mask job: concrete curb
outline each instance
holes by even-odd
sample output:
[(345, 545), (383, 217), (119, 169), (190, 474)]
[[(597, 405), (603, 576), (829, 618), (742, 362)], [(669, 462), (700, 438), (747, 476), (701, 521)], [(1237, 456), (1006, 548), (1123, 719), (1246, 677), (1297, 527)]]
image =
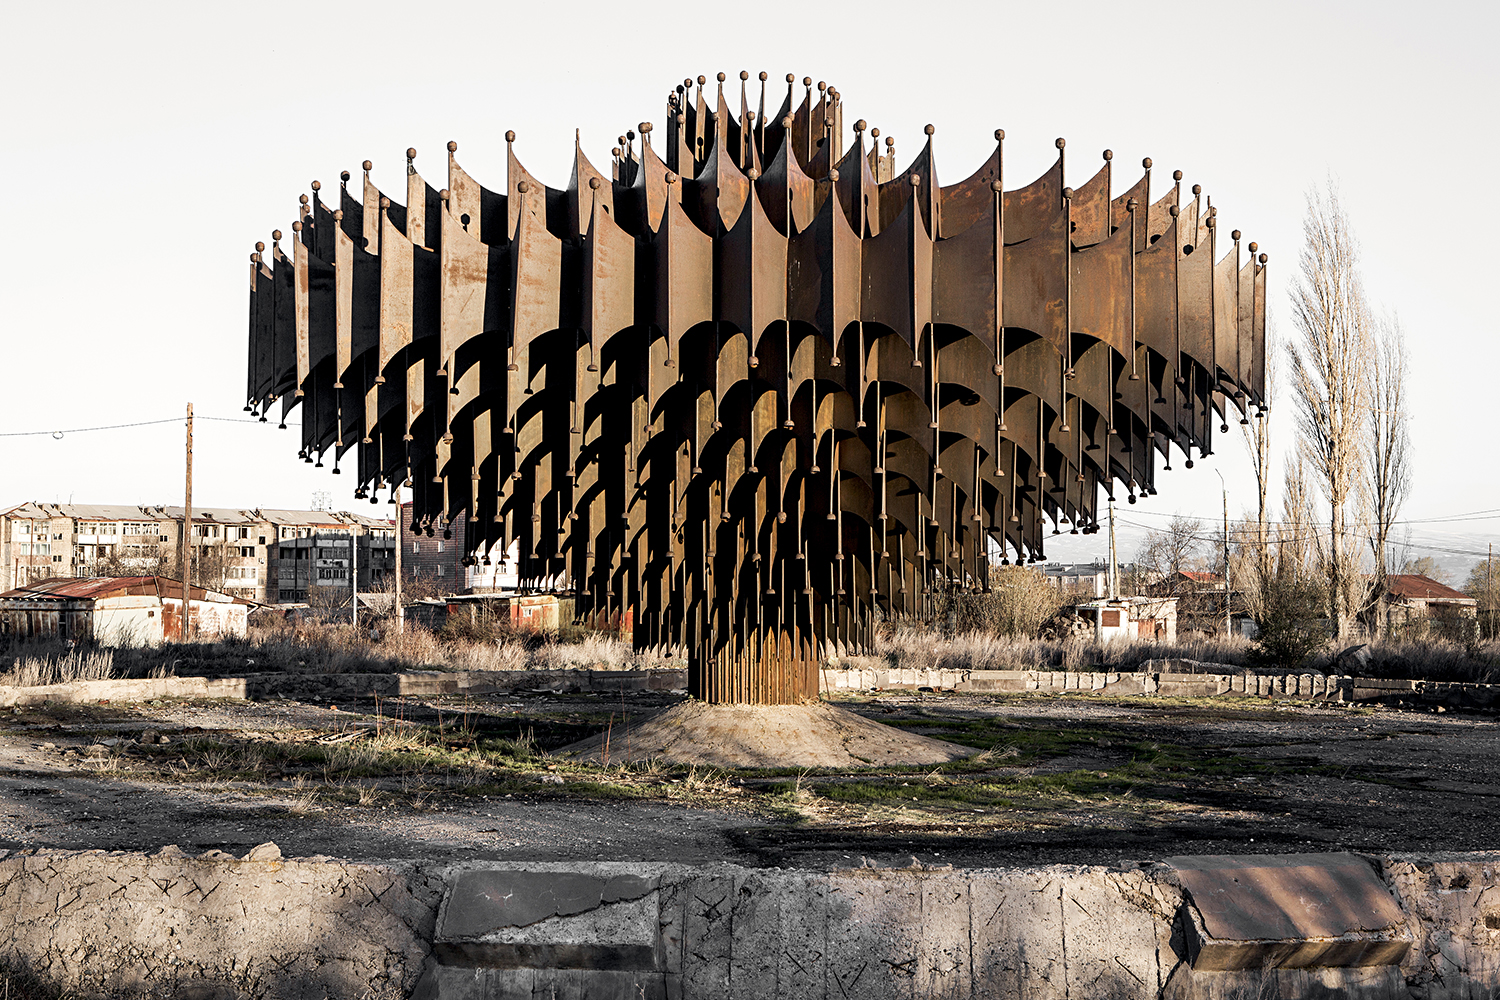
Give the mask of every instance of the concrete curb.
[(338, 698), (502, 694), (523, 691), (549, 691), (554, 693), (686, 690), (687, 670), (681, 669), (625, 671), (603, 670), (497, 671), (446, 672), (430, 671), (384, 674), (315, 674), (265, 673), (223, 678), (181, 677), (87, 681), (32, 687), (0, 686), (0, 707), (54, 703), (138, 702), (164, 698), (229, 698), (255, 700), (274, 698), (320, 701)]
[(981, 693), (1082, 691), (1114, 695), (1155, 694), (1178, 697), (1236, 696), (1341, 702), (1378, 701), (1411, 701), (1457, 707), (1493, 707), (1500, 699), (1500, 685), (1420, 680), (1364, 678), (1345, 675), (1304, 674), (1132, 672), (873, 669), (823, 670), (823, 691), (904, 690), (931, 689)]
[[(822, 669), (822, 693), (925, 689), (980, 693), (1085, 691), (1113, 695), (1155, 694), (1177, 697), (1238, 696), (1337, 702), (1408, 702), (1449, 707), (1491, 708), (1500, 702), (1500, 685), (1419, 680), (1397, 680), (1314, 674), (1025, 671), (881, 669)], [(231, 698), (253, 700), (280, 698), (316, 701), (355, 697), (444, 696), (546, 691), (557, 693), (687, 690), (688, 674), (684, 668), (627, 671), (595, 670), (416, 672), (389, 674), (313, 674), (265, 673), (223, 678), (183, 677), (86, 681), (35, 687), (0, 686), (0, 707), (53, 703), (139, 702), (165, 698)]]
[[(0, 958), (73, 989), (130, 990), (214, 1000), (340, 996), (450, 998), (566, 996), (613, 1000), (678, 997), (891, 998), (1203, 998), (1328, 995), (1432, 1000), (1493, 995), (1500, 989), (1500, 902), (1484, 899), (1500, 879), (1500, 854), (1341, 856), (1343, 869), (1367, 867), (1367, 887), (1396, 916), (1382, 934), (1411, 945), (1384, 953), (1400, 963), (1311, 968), (1196, 969), (1185, 928), (1204, 925), (1195, 900), (1172, 865), (1014, 869), (860, 869), (826, 872), (652, 863), (506, 864), (450, 869), (414, 864), (357, 864), (327, 859), (284, 860), (267, 844), (245, 860), (218, 854), (191, 859), (170, 848), (155, 855), (41, 851), (0, 859)], [(1334, 864), (1327, 856), (1209, 859), (1230, 872), (1289, 870), (1300, 864)]]

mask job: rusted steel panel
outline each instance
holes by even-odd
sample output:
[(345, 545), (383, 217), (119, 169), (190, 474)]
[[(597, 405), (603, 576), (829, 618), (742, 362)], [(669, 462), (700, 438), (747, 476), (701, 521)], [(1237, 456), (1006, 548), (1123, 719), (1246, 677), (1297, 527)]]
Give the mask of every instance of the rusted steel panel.
[(1155, 450), (1206, 448), (1227, 407), (1259, 406), (1264, 386), (1265, 259), (1214, 258), (1217, 221), (1197, 194), (1184, 203), (1180, 177), (1151, 205), (1150, 167), (1123, 193), (1111, 192), (1110, 162), (1075, 189), (1066, 188), (1064, 153), (1036, 182), (1005, 192), (1001, 131), (989, 159), (959, 184), (940, 187), (932, 128), (915, 160), (898, 172), (893, 145), (857, 122), (848, 155), (842, 154), (842, 98), (834, 88), (790, 90), (774, 116), (702, 91), (706, 78), (676, 88), (667, 105), (665, 164), (646, 125), (621, 136), (606, 173), (576, 149), (567, 187), (550, 189), (522, 167), (508, 133), (506, 185), (490, 192), (459, 167), (450, 142), (447, 191), (433, 192), (408, 160), (406, 206), (391, 204), (365, 176), (362, 203), (343, 184), (337, 211), (303, 203), (294, 254), (260, 247), (252, 259), (247, 388), (252, 409), (306, 402), (303, 455), (357, 448), (357, 496), (408, 486), (418, 527), (441, 527), (467, 513), (469, 558), (516, 549), (526, 587), (574, 590), (584, 619), (622, 621), (640, 648), (684, 650), (694, 665), (694, 692), (714, 700), (781, 702), (816, 696), (818, 662), (831, 651), (865, 649), (879, 618), (927, 611), (942, 591), (985, 588), (990, 557), (1039, 560), (1049, 530), (1097, 531), (1098, 489), (1154, 492)]

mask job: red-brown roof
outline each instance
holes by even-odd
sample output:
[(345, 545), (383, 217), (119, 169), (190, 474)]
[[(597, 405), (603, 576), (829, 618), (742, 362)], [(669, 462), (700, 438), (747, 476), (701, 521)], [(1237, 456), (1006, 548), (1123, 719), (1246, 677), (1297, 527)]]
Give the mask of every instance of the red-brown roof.
[(1185, 571), (1180, 571), (1179, 575), (1191, 581), (1199, 583), (1218, 583), (1222, 582), (1222, 577), (1216, 573), (1199, 571)]
[(1447, 586), (1424, 575), (1416, 574), (1394, 574), (1386, 576), (1387, 589), (1392, 596), (1408, 599), (1447, 601), (1459, 601), (1474, 602), (1468, 595)]
[[(146, 576), (79, 578), (52, 578), (40, 581), (0, 594), (0, 600), (94, 600), (119, 596), (155, 596), (164, 598), (181, 599), (181, 586), (178, 581), (162, 577)], [(191, 599), (199, 601), (213, 599), (217, 603), (254, 603), (195, 586), (191, 588)]]

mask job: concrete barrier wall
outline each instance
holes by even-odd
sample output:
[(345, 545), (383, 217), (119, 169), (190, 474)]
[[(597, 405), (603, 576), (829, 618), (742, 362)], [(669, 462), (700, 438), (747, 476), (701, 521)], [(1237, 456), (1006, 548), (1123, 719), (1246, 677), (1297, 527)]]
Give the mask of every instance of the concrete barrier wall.
[(1419, 680), (1364, 678), (1344, 675), (1228, 673), (1113, 672), (911, 669), (826, 669), (821, 673), (824, 692), (931, 689), (981, 693), (1089, 691), (1114, 695), (1154, 694), (1179, 697), (1241, 696), (1346, 702), (1363, 701), (1407, 701), (1488, 708), (1500, 701), (1500, 685)]
[[(169, 849), (159, 854), (41, 853), (0, 860), (0, 957), (68, 987), (228, 1000), (241, 997), (416, 996), (428, 1000), (561, 996), (599, 1000), (687, 998), (1028, 998), (1218, 998), (1268, 996), (1338, 996), (1434, 1000), (1495, 995), (1500, 988), (1500, 894), (1495, 893), (1500, 854), (1370, 858), (1366, 876), (1396, 916), (1384, 937), (1399, 943), (1377, 964), (1330, 968), (1262, 968), (1270, 941), (1249, 940), (1253, 968), (1207, 973), (1186, 942), (1204, 922), (1177, 869), (1163, 863), (1127, 868), (765, 870), (621, 862), (562, 865), (495, 864), (466, 870), (404, 865), (358, 865), (328, 860), (185, 858)], [(1274, 868), (1278, 859), (1233, 859)]]
[(0, 686), (0, 707), (54, 702), (75, 703), (110, 701), (145, 701), (163, 698), (236, 698), (245, 699), (286, 698), (318, 701), (338, 698), (501, 694), (528, 691), (576, 692), (657, 691), (685, 690), (688, 682), (686, 669), (654, 669), (630, 671), (592, 670), (421, 672), (374, 674), (324, 674), (266, 673), (224, 678), (180, 677), (75, 682), (37, 687)]
[[(1455, 707), (1492, 707), (1500, 702), (1500, 685), (1299, 674), (1037, 671), (921, 669), (825, 669), (820, 672), (823, 693), (925, 689), (980, 693), (1085, 691), (1115, 695), (1150, 694), (1177, 697), (1238, 696), (1348, 702), (1371, 701), (1440, 704)], [(163, 698), (285, 698), (316, 701), (340, 698), (501, 694), (531, 691), (571, 692), (686, 691), (689, 673), (683, 668), (624, 671), (566, 669), (541, 671), (414, 672), (387, 674), (317, 674), (267, 673), (225, 678), (180, 677), (75, 682), (39, 687), (0, 686), (0, 707), (50, 702), (81, 703), (148, 701)]]

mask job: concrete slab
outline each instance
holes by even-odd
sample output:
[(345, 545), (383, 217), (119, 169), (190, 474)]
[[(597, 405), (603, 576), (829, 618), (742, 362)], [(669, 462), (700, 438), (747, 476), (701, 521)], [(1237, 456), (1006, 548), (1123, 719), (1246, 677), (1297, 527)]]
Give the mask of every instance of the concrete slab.
[(1337, 853), (1275, 856), (1205, 856), (1168, 858), (1191, 902), (1185, 927), (1190, 964), (1197, 970), (1374, 966), (1399, 964), (1412, 942), (1401, 909), (1372, 865), (1359, 855)]
[(630, 874), (597, 874), (573, 871), (478, 870), (457, 873), (439, 914), (432, 950), (442, 964), (461, 968), (655, 970), (658, 966), (658, 879)]

